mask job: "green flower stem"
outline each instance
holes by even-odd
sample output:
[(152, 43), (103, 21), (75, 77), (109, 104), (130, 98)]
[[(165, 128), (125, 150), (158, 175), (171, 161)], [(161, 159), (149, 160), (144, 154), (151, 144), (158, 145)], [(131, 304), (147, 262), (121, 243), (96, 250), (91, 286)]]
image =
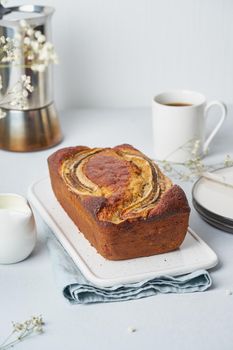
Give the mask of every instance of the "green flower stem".
[(1, 350), (3, 346), (8, 342), (6, 341), (10, 341), (9, 340), (13, 335), (15, 332), (16, 331), (12, 331), (9, 335), (3, 342), (3, 343), (0, 344), (0, 350)]

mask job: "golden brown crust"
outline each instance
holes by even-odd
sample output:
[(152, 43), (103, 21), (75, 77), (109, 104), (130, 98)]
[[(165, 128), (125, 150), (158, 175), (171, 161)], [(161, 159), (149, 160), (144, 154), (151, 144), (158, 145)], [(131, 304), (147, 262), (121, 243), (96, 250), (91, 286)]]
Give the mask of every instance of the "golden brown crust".
[[(87, 147), (80, 146), (61, 149), (49, 157), (48, 161), (52, 187), (58, 200), (65, 210), (85, 236), (101, 255), (112, 260), (125, 259), (162, 253), (178, 248), (184, 239), (187, 229), (190, 209), (185, 194), (179, 186), (173, 185), (169, 179), (164, 176), (156, 165), (140, 152), (129, 145), (121, 145), (110, 149), (91, 149)], [(149, 179), (149, 184), (145, 183)]]

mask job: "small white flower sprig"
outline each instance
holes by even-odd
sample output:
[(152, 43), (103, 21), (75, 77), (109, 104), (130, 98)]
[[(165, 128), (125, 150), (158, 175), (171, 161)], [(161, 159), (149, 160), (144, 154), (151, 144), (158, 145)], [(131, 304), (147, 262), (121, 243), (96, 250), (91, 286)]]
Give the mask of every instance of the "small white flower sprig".
[(45, 35), (31, 27), (25, 20), (21, 20), (19, 33), (13, 38), (2, 36), (0, 38), (0, 67), (5, 67), (10, 65), (8, 64), (20, 65), (29, 68), (33, 71), (44, 72), (48, 65), (58, 63), (58, 58), (54, 48), (53, 44), (46, 39)]
[(43, 333), (44, 329), (43, 330), (44, 322), (42, 317), (41, 315), (39, 316), (34, 316), (27, 320), (21, 323), (17, 322), (18, 323), (12, 322), (13, 329), (9, 336), (4, 340), (2, 344), (0, 344), (0, 350), (5, 350), (9, 349), (13, 347), (20, 342), (31, 336), (36, 335)]
[[(31, 84), (31, 78), (30, 76), (22, 75), (20, 80), (9, 90), (7, 92), (1, 100), (0, 100), (0, 119), (5, 117), (7, 115), (6, 114), (1, 108), (2, 107), (7, 104), (13, 107), (17, 107), (21, 109), (24, 109), (28, 107), (28, 98), (29, 94), (33, 92), (33, 87)], [(2, 78), (0, 75), (0, 91), (1, 91), (3, 87), (2, 82)]]
[(53, 44), (46, 39), (45, 35), (31, 27), (24, 19), (20, 23), (20, 33), (15, 40), (18, 40), (18, 46), (21, 44), (23, 56), (25, 60), (26, 65), (34, 71), (42, 72), (45, 71), (46, 67), (51, 64), (58, 64), (58, 58), (54, 48)]
[[(20, 23), (20, 30), (18, 35), (13, 38), (2, 36), (0, 38), (0, 68), (8, 67), (10, 65), (19, 65), (30, 69), (35, 72), (44, 72), (48, 65), (58, 63), (58, 59), (53, 44), (47, 41), (45, 35), (31, 27), (24, 19)], [(26, 109), (28, 105), (28, 95), (33, 92), (33, 87), (31, 84), (31, 80), (30, 76), (22, 75), (21, 79), (11, 88), (4, 95), (0, 101), (0, 119), (4, 118), (6, 114), (1, 108), (8, 104), (14, 107), (18, 107), (21, 109)], [(3, 87), (2, 78), (0, 75), (0, 92)]]
[(17, 39), (8, 37), (2, 36), (0, 38), (0, 60), (1, 64), (0, 67), (4, 67), (6, 66), (1, 63), (9, 63), (16, 62), (19, 58), (19, 53), (17, 47)]
[(165, 173), (167, 173), (172, 177), (179, 180), (184, 181), (194, 181), (201, 176), (203, 172), (210, 171), (223, 167), (229, 167), (233, 166), (233, 160), (230, 155), (226, 155), (224, 161), (221, 163), (209, 165), (205, 164), (203, 160), (199, 155), (200, 151), (200, 140), (191, 140), (185, 145), (180, 147), (179, 149), (185, 149), (190, 154), (190, 158), (186, 162), (182, 164), (175, 165), (170, 162), (166, 160), (160, 161), (158, 162)]
[[(23, 66), (37, 72), (44, 72), (48, 65), (54, 63), (58, 63), (58, 59), (53, 45), (47, 41), (45, 36), (39, 31), (34, 29), (23, 19), (20, 23), (20, 29), (19, 33), (15, 38), (11, 38), (3, 36), (0, 37), (0, 68), (8, 67), (11, 64)], [(28, 105), (28, 95), (33, 92), (33, 87), (31, 84), (31, 80), (30, 76), (22, 75), (21, 79), (11, 88), (4, 95), (0, 101), (0, 119), (4, 118), (6, 115), (2, 108), (7, 104), (13, 107), (18, 107), (21, 109), (26, 109)], [(3, 87), (2, 78), (0, 75), (0, 92)]]

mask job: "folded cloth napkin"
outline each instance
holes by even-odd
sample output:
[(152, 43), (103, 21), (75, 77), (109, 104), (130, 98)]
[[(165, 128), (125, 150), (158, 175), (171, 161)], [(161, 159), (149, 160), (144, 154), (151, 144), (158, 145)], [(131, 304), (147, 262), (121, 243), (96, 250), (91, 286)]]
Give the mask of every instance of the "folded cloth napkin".
[(94, 285), (85, 278), (69, 256), (61, 245), (51, 231), (48, 234), (48, 238), (47, 242), (55, 273), (55, 277), (59, 285), (63, 291), (63, 295), (73, 304), (87, 304), (105, 302), (110, 302), (123, 301), (142, 298), (155, 295), (158, 293), (184, 293), (204, 291), (210, 287), (212, 283), (209, 273), (204, 270), (199, 270), (189, 274), (177, 277), (163, 276), (145, 280), (135, 283), (120, 285), (109, 287), (101, 288)]

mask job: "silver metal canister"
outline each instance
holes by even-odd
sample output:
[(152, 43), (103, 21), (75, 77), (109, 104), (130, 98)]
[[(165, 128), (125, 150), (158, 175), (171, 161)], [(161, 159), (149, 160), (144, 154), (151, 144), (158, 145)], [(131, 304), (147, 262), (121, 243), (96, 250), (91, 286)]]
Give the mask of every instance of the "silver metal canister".
[[(53, 100), (53, 65), (49, 64), (41, 71), (35, 70), (28, 64), (27, 59), (22, 53), (20, 56), (20, 62), (15, 63), (0, 63), (0, 74), (2, 78), (2, 88), (0, 92), (0, 100), (4, 101), (4, 97), (11, 88), (24, 76), (30, 77), (33, 88), (33, 92), (27, 95), (27, 105), (22, 107), (15, 106), (7, 101), (0, 106), (4, 112), (5, 117), (0, 119), (0, 148), (13, 151), (32, 151), (50, 147), (60, 142), (62, 138), (59, 122), (55, 106)], [(0, 12), (0, 37), (17, 38), (20, 34), (22, 29), (21, 24), (23, 19), (34, 30), (40, 32), (45, 36), (47, 41), (51, 41), (51, 19), (54, 9), (46, 6), (27, 5), (4, 8)]]

